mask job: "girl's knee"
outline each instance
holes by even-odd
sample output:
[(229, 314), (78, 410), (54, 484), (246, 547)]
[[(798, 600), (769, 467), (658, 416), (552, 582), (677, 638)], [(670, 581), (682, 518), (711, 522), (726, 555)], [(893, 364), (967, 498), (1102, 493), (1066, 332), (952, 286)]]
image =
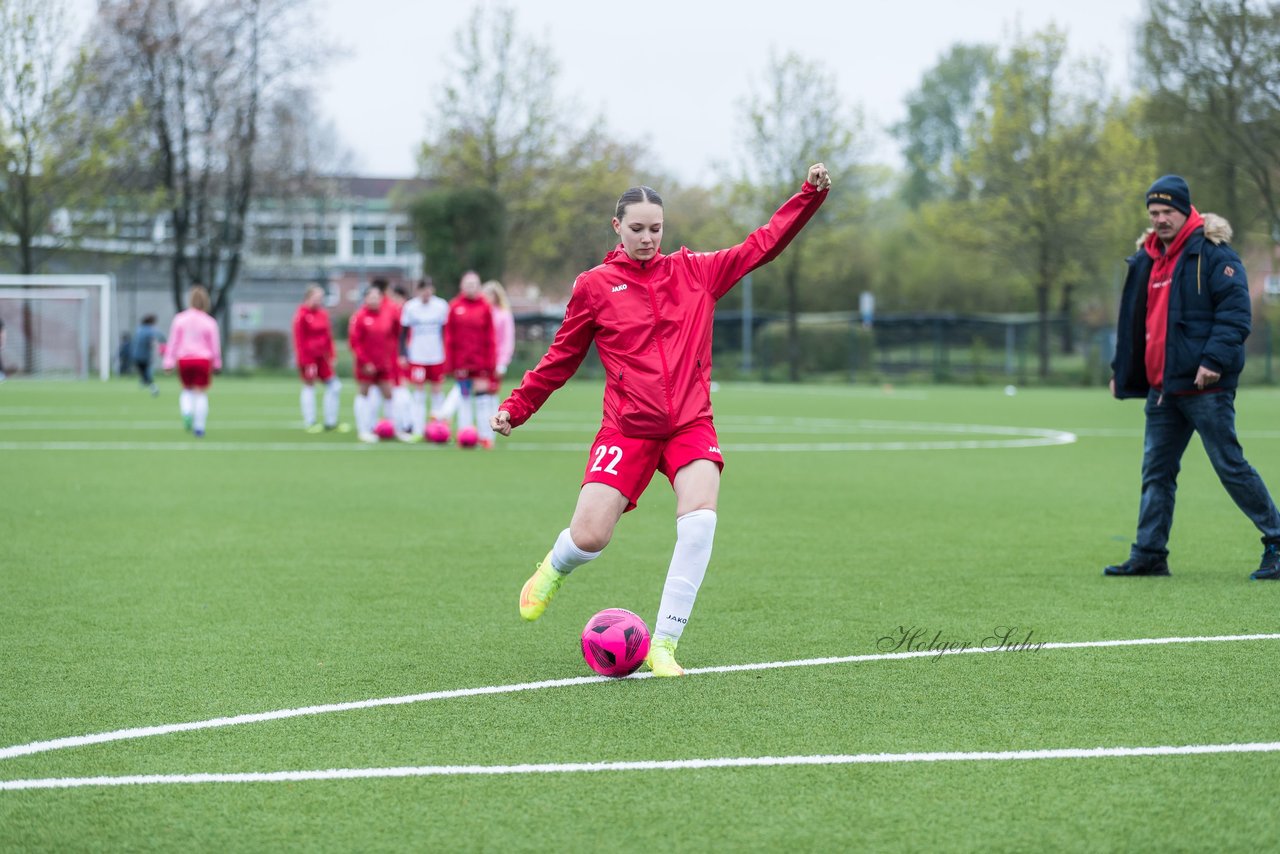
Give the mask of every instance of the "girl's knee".
[(596, 524), (582, 523), (575, 522), (570, 528), (570, 532), (574, 545), (586, 552), (600, 552), (609, 544), (613, 531), (608, 527)]

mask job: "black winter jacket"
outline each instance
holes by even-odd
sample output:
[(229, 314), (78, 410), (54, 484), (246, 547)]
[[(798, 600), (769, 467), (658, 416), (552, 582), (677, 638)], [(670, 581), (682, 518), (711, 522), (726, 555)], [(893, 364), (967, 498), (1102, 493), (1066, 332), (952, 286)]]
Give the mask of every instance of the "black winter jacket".
[[(1232, 230), (1226, 220), (1214, 214), (1204, 214), (1205, 224), (1190, 235), (1174, 270), (1169, 300), (1163, 392), (1175, 394), (1195, 391), (1194, 379), (1201, 364), (1222, 375), (1213, 388), (1236, 388), (1245, 359), (1244, 343), (1251, 327), (1251, 304), (1244, 265), (1228, 243)], [(1127, 259), (1128, 269), (1120, 304), (1115, 355), (1112, 366), (1117, 398), (1145, 397), (1149, 390), (1145, 367), (1146, 309), (1149, 276), (1154, 262), (1139, 242), (1139, 250)]]

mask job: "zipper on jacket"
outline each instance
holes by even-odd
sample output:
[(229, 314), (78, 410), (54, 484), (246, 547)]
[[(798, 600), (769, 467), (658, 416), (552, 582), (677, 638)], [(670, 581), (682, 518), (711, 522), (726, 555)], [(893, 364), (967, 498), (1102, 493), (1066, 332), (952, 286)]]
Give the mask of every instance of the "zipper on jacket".
[(645, 286), (648, 294), (654, 320), (654, 338), (662, 368), (664, 397), (667, 405), (668, 427), (674, 426), (673, 412), (673, 404), (670, 375), (664, 350), (662, 337), (658, 331), (659, 314), (655, 296), (652, 286)]

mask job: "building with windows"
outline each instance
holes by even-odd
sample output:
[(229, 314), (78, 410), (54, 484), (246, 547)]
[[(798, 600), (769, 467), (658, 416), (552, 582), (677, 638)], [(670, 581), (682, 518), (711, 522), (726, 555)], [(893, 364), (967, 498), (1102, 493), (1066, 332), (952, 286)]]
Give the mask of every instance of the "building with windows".
[[(358, 307), (363, 289), (374, 277), (409, 285), (422, 275), (423, 262), (405, 206), (429, 185), (418, 179), (336, 176), (315, 181), (316, 191), (291, 198), (261, 198), (250, 212), (243, 265), (231, 295), (226, 361), (230, 369), (277, 362), (283, 334), (286, 346), (293, 314), (307, 285), (315, 281), (327, 287), (334, 324), (345, 330), (344, 320)], [(40, 241), (42, 249), (53, 250), (40, 272), (50, 274), (111, 274), (115, 280), (115, 296), (110, 319), (111, 343), (134, 328), (141, 316), (154, 312), (163, 328), (174, 313), (170, 261), (172, 229), (167, 212), (149, 216), (121, 204), (89, 213), (60, 211)], [(26, 351), (24, 336), (39, 336), (28, 311), (25, 320), (6, 318), (9, 354)], [(49, 339), (59, 319), (41, 316), (36, 325), (49, 324)], [(16, 271), (10, 260), (0, 257), (0, 273)], [(12, 237), (0, 234), (0, 244), (15, 242)], [(101, 346), (95, 337), (89, 348)]]

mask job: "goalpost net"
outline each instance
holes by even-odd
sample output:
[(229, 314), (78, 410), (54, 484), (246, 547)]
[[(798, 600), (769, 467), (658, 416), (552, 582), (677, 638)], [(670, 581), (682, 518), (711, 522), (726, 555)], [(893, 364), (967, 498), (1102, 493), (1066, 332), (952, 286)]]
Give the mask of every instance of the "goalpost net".
[(113, 352), (110, 324), (114, 293), (114, 277), (107, 275), (0, 275), (0, 319), (3, 323), (3, 346), (0, 350), (0, 369), (8, 374), (41, 378), (87, 378), (94, 375), (103, 380), (109, 379)]

